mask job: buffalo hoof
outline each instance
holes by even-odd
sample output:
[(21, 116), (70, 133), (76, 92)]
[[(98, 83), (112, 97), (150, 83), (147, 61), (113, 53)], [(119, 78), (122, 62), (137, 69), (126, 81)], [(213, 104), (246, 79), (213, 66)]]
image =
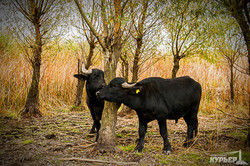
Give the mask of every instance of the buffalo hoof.
[(169, 155), (173, 152), (169, 150), (165, 151), (164, 149), (163, 153), (167, 155)]
[(94, 134), (98, 132), (94, 130), (93, 130), (92, 130), (88, 133), (90, 134)]
[(187, 148), (189, 146), (188, 143), (184, 143), (183, 146), (183, 147)]
[(138, 153), (142, 152), (143, 147), (136, 147), (134, 150), (135, 153)]
[(193, 142), (194, 141), (185, 141), (183, 145), (183, 147), (185, 147), (186, 148), (191, 146)]
[(136, 149), (132, 152), (137, 153), (142, 153), (142, 151), (139, 151)]

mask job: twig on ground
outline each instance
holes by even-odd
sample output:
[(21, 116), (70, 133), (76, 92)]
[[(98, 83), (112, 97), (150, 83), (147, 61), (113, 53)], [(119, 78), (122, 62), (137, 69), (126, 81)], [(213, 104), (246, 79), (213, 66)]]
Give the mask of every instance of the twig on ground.
[(221, 112), (227, 115), (237, 119), (243, 120), (247, 120), (248, 122), (249, 119), (242, 118), (234, 116), (225, 112), (218, 108), (214, 108)]
[(90, 162), (105, 163), (113, 164), (122, 165), (137, 165), (140, 163), (134, 162), (121, 162), (111, 161), (99, 160), (95, 159), (79, 158), (61, 158), (58, 160), (69, 161), (79, 161)]
[(81, 148), (79, 147), (83, 148), (87, 148), (96, 144), (96, 142), (94, 143), (86, 145), (84, 145), (72, 146), (75, 148)]

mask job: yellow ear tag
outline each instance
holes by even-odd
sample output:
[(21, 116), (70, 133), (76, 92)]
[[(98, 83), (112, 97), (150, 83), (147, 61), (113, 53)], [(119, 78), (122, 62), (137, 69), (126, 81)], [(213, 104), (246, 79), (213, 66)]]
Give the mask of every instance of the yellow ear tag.
[(140, 90), (138, 88), (136, 91), (136, 94), (140, 93)]

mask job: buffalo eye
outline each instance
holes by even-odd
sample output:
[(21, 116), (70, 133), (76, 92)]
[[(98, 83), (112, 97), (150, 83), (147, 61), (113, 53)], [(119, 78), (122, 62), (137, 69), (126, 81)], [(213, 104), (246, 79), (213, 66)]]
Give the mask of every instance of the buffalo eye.
[(118, 86), (116, 84), (112, 84), (111, 83), (110, 88), (114, 88)]
[(101, 85), (102, 89), (103, 88), (107, 85), (104, 83), (102, 84)]

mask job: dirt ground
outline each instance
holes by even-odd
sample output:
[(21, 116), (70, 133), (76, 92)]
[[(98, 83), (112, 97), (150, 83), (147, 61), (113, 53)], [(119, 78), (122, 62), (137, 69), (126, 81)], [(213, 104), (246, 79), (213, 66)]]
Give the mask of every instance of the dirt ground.
[(29, 120), (25, 119), (18, 119), (5, 116), (0, 116), (0, 165), (5, 166), (57, 165), (64, 166), (87, 165), (181, 165), (212, 165), (209, 160), (211, 154), (242, 150), (242, 160), (250, 163), (250, 149), (246, 146), (244, 141), (246, 138), (248, 125), (246, 121), (237, 119), (233, 119), (222, 114), (218, 114), (206, 115), (202, 113), (199, 114), (199, 133), (193, 144), (190, 148), (183, 148), (182, 144), (186, 136), (186, 125), (182, 119), (175, 125), (175, 121), (167, 120), (168, 126), (169, 138), (172, 145), (173, 153), (167, 155), (162, 152), (163, 142), (158, 129), (158, 125), (156, 121), (149, 123), (148, 131), (146, 136), (144, 149), (142, 153), (136, 153), (132, 150), (136, 147), (136, 140), (138, 137), (138, 120), (136, 115), (132, 115), (123, 117), (118, 117), (116, 134), (117, 146), (120, 150), (115, 153), (106, 153), (102, 154), (95, 150), (95, 135), (88, 134), (92, 125), (92, 122), (89, 111), (78, 112), (74, 111), (56, 110), (51, 115)]

